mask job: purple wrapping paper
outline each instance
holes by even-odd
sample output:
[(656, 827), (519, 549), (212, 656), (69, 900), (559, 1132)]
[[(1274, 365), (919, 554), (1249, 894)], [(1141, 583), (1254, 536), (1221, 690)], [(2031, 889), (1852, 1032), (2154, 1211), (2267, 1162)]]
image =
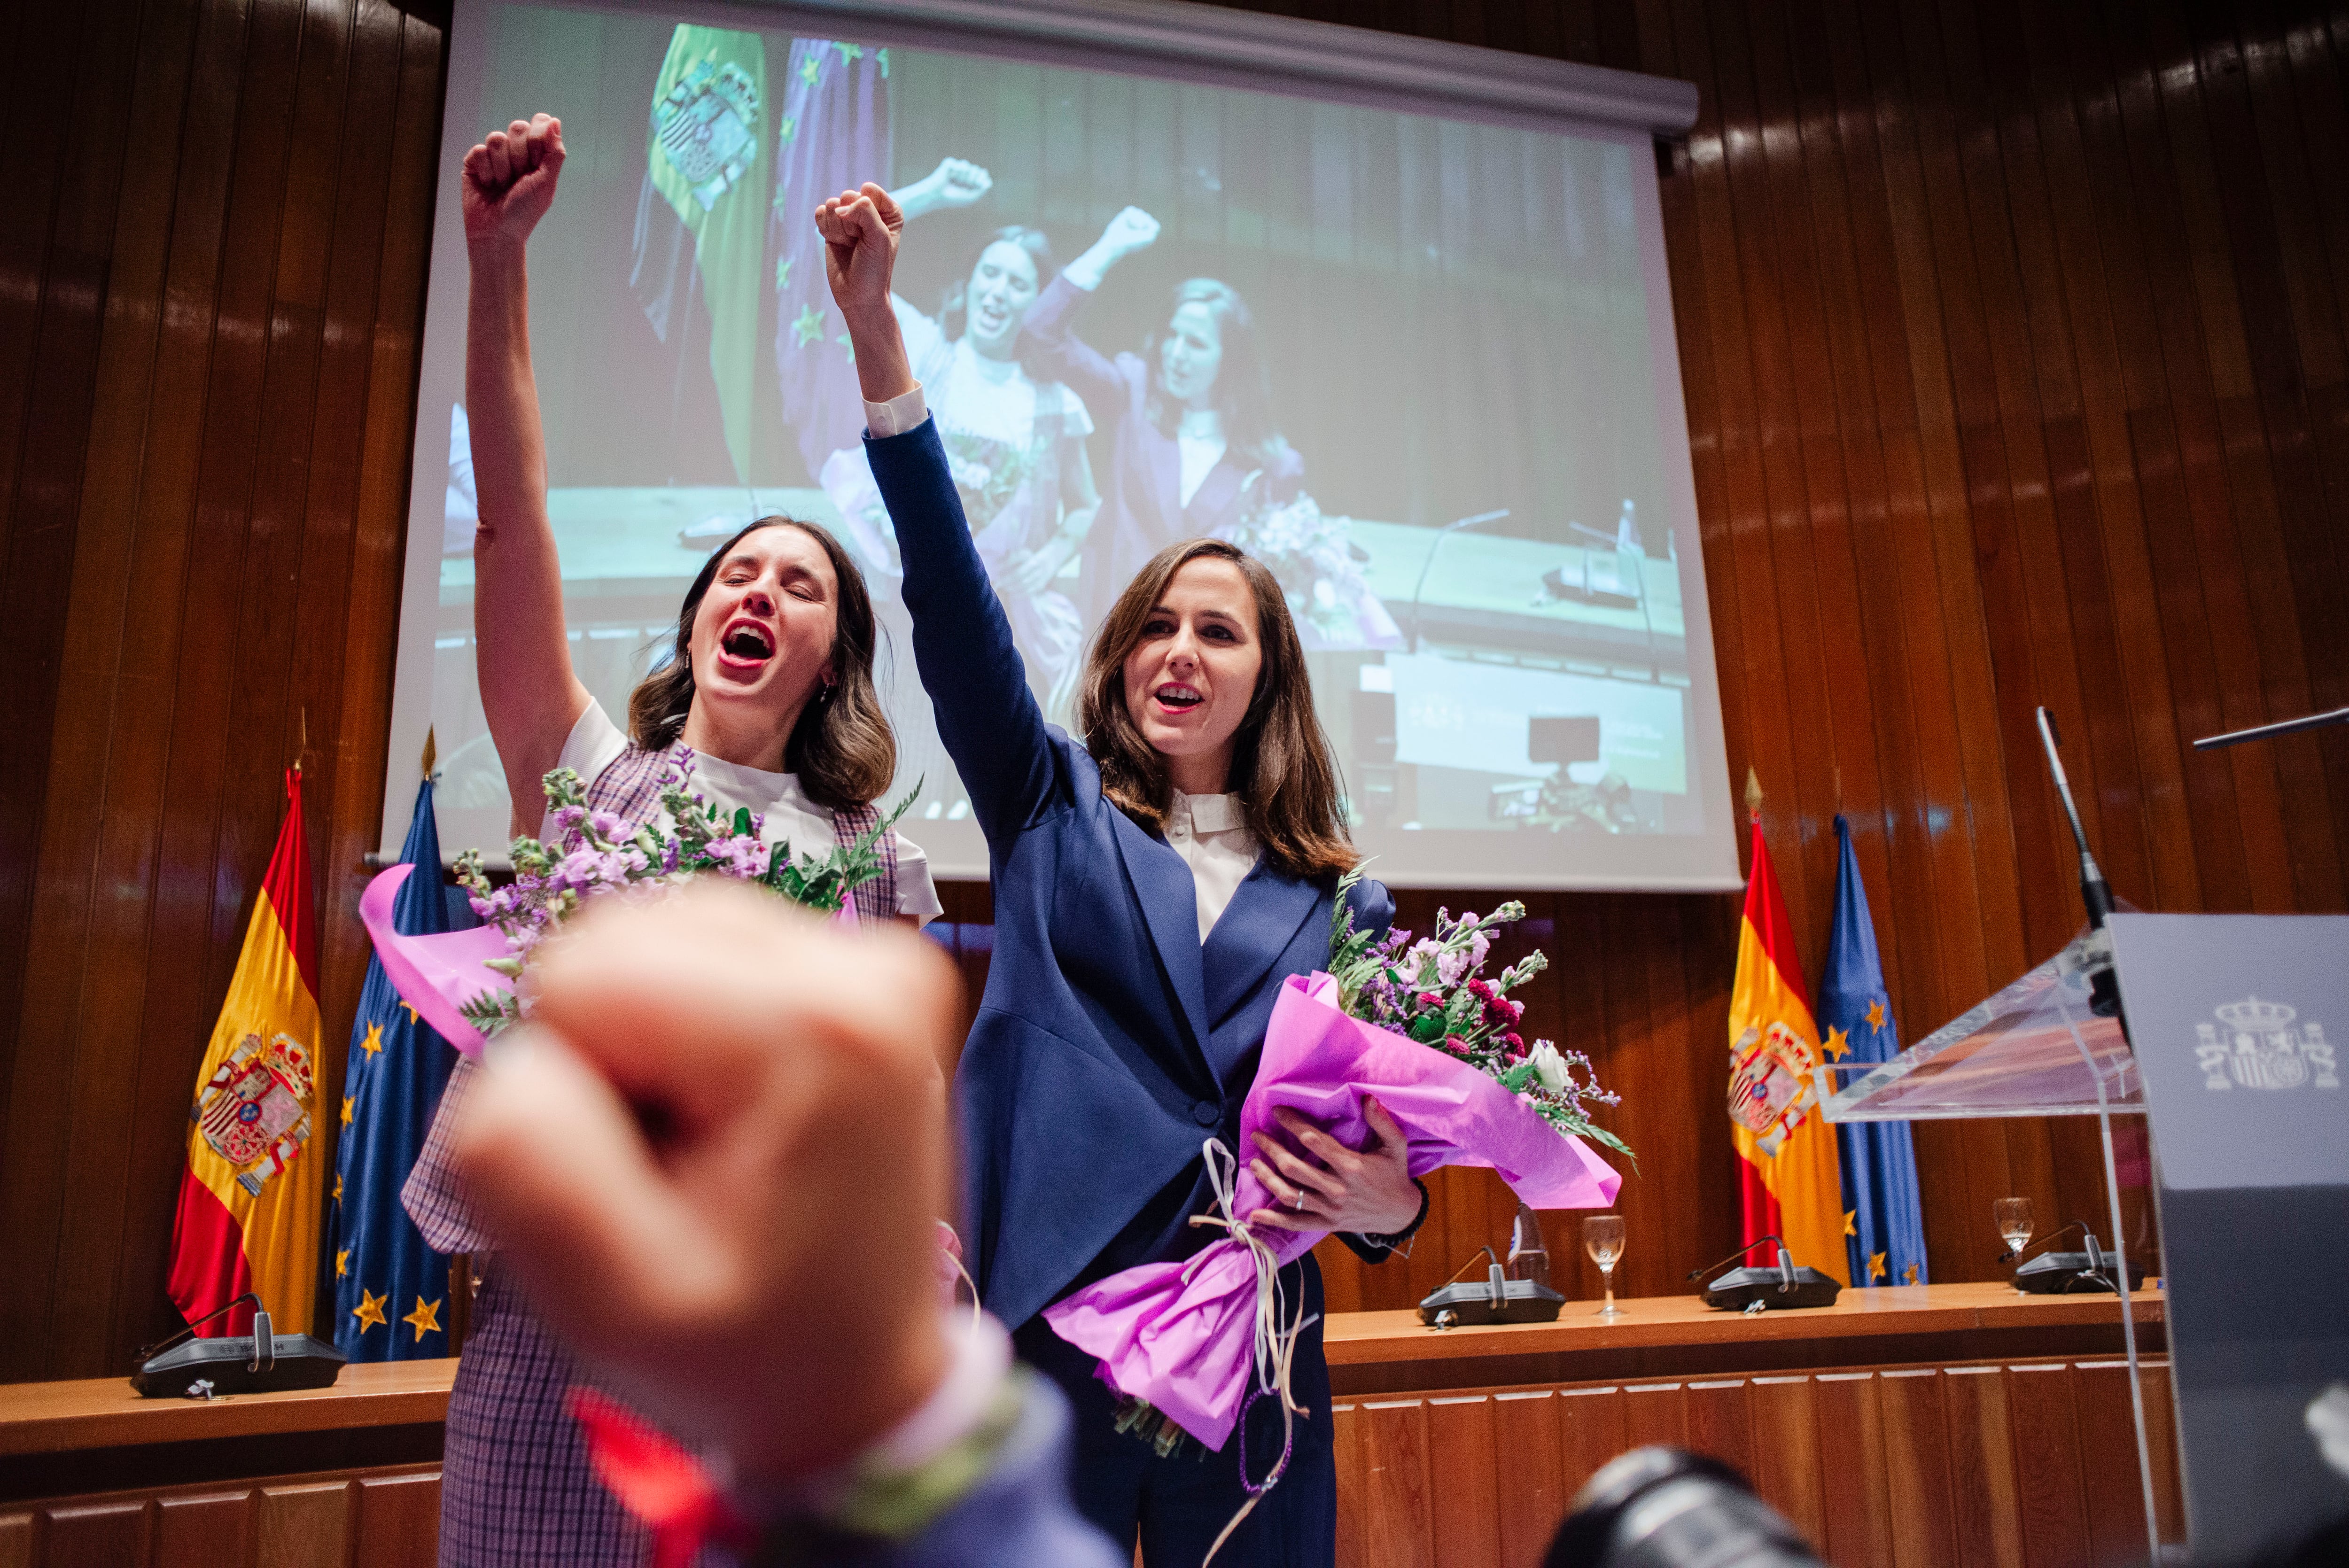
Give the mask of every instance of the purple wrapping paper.
[(360, 914), (386, 975), (403, 1001), (462, 1054), (478, 1057), (486, 1040), (459, 1010), (462, 1004), (489, 990), (512, 991), (509, 978), (484, 966), (487, 961), (509, 955), (507, 935), (492, 924), (438, 934), (413, 936), (398, 933), (392, 917), (396, 894), (415, 867), (400, 863), (388, 868), (371, 881), (361, 897)]
[[(492, 924), (430, 935), (407, 935), (397, 931), (393, 914), (396, 895), (414, 866), (402, 863), (387, 868), (372, 880), (361, 896), (360, 915), (386, 974), (400, 998), (463, 1055), (479, 1056), (488, 1040), (460, 1011), (464, 1004), (490, 991), (512, 992), (516, 986), (509, 977), (486, 966), (488, 961), (512, 955), (507, 935)], [(852, 901), (829, 915), (833, 922), (854, 926), (857, 916)]]
[[(1247, 1166), (1257, 1130), (1279, 1136), (1274, 1108), (1290, 1106), (1348, 1147), (1361, 1148), (1371, 1136), (1361, 1109), (1364, 1095), (1375, 1098), (1405, 1132), (1413, 1177), (1448, 1163), (1494, 1168), (1525, 1202), (1539, 1210), (1611, 1207), (1622, 1179), (1577, 1138), (1563, 1136), (1487, 1075), (1443, 1053), (1339, 1012), (1335, 980), (1319, 973), (1288, 979), (1275, 1004), (1257, 1078), (1243, 1105), (1235, 1217), (1274, 1205)], [(1236, 1424), (1253, 1371), (1256, 1269), (1246, 1245), (1226, 1237), (1186, 1262), (1143, 1264), (1102, 1280), (1045, 1309), (1046, 1321), (1062, 1338), (1100, 1358), (1099, 1375), (1119, 1393), (1144, 1399), (1212, 1449), (1221, 1450)], [(1272, 1231), (1262, 1237), (1283, 1264), (1308, 1252), (1324, 1234)]]

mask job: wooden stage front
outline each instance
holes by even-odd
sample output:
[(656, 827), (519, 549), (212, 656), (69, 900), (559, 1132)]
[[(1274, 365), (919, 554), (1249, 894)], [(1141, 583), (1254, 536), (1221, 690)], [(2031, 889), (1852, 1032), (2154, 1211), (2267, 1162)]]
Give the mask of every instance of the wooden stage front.
[[(1744, 1472), (1841, 1568), (1971, 1563), (2064, 1568), (2139, 1562), (2146, 1555), (2118, 1312), (2110, 1297), (2023, 1297), (1999, 1284), (1962, 1284), (1848, 1291), (1833, 1309), (1744, 1316), (1707, 1311), (1692, 1296), (1625, 1300), (1619, 1319), (1597, 1321), (1595, 1303), (1570, 1303), (1557, 1324), (1430, 1331), (1407, 1312), (1339, 1314), (1327, 1326), (1339, 1459), (1341, 1564), (1358, 1568), (1537, 1563), (1571, 1495), (1596, 1467), (1629, 1448), (1662, 1441), (1716, 1455)], [(331, 1389), (199, 1401), (140, 1399), (119, 1379), (0, 1386), (0, 1568), (429, 1568), (437, 1516), (440, 1429), (454, 1361), (353, 1366)], [(2135, 1301), (2165, 1540), (2182, 1540), (2160, 1296), (2147, 1291)]]

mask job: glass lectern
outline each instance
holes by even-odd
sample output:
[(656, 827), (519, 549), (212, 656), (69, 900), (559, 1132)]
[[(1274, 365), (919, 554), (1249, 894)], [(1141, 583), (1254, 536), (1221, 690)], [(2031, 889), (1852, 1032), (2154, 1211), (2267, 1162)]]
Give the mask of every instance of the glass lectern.
[[(2084, 1115), (2098, 1117), (2113, 1241), (2119, 1251), (2125, 1237), (2111, 1122), (2114, 1115), (2145, 1115), (2146, 1104), (2135, 1058), (2117, 1020), (2091, 1011), (2090, 966), (2111, 962), (2108, 938), (2085, 930), (2062, 952), (1889, 1061), (1822, 1065), (1816, 1079), (1826, 1119), (1829, 1123)], [(2119, 1294), (2150, 1562), (2162, 1558), (2132, 1303), (2125, 1288)]]

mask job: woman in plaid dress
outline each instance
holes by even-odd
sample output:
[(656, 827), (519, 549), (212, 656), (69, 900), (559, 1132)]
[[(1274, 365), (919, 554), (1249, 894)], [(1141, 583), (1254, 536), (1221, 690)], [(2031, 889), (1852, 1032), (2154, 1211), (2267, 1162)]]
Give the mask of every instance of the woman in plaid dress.
[[(879, 821), (871, 801), (888, 786), (895, 766), (895, 742), (872, 680), (874, 613), (854, 562), (822, 527), (776, 516), (755, 521), (710, 555), (684, 597), (671, 658), (631, 695), (625, 734), (575, 677), (570, 660), (527, 325), (526, 238), (551, 204), (564, 158), (560, 122), (543, 115), (489, 137), (464, 159), (461, 196), (471, 272), (466, 381), (481, 523), (475, 545), (479, 681), (486, 717), (522, 826), (546, 772), (568, 766), (585, 780), (587, 804), (636, 824), (657, 819), (659, 784), (684, 750), (693, 753), (692, 790), (730, 811), (742, 806), (763, 818), (766, 837), (802, 848), (854, 841)], [(587, 1380), (495, 1266), (496, 1239), (481, 1226), (449, 1164), (450, 1130), (477, 1069), (469, 1059), (453, 1075), (403, 1201), (431, 1247), (474, 1255), (481, 1286), (450, 1400), (443, 1471), (440, 1563), (452, 1565), (635, 1565), (647, 1561), (648, 1540), (590, 1472), (583, 1439), (563, 1408), (567, 1390)], [(853, 894), (860, 919), (925, 921), (940, 908), (921, 851), (893, 832), (881, 841), (882, 873)]]

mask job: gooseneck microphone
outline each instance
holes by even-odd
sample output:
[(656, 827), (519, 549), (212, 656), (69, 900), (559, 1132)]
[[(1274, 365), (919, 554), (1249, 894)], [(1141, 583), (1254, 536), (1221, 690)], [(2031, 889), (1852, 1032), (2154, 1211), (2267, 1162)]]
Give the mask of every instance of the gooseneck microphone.
[[(2084, 827), (2059, 755), (2060, 739), (2052, 710), (2042, 705), (2035, 712), (2046, 758), (2078, 851), (2081, 893), (2091, 934), (2105, 932), (2107, 918), (2115, 909), (2112, 892), (2087, 844)], [(2119, 1017), (2121, 1003), (2107, 943), (2094, 944), (2100, 951), (2087, 967), (2092, 1012), (2100, 1016)]]
[(1791, 1258), (1781, 1238), (1774, 1233), (1754, 1240), (1713, 1264), (1690, 1271), (1685, 1277), (1687, 1281), (1693, 1282), (1745, 1255), (1766, 1243), (1776, 1244), (1776, 1265), (1785, 1281), (1785, 1288), (1792, 1288), (1794, 1276)]

